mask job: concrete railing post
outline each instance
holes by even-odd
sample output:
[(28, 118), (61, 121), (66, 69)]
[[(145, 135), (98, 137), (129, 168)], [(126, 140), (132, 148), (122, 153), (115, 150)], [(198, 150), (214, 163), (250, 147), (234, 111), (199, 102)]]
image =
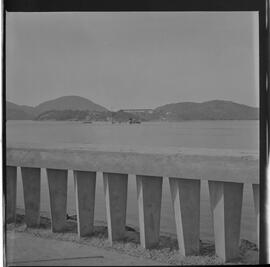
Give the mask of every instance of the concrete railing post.
[(33, 168), (23, 167), (21, 168), (23, 187), (24, 196), (25, 210), (25, 221), (27, 226), (30, 227), (35, 227), (39, 226), (40, 220), (40, 178), (41, 180), (40, 173), (40, 168)]
[(179, 249), (180, 253), (185, 256), (192, 255), (199, 255), (200, 235), (200, 180), (183, 179), (173, 178), (169, 178), (173, 206), (175, 218), (176, 227)]
[(111, 245), (113, 241), (121, 239), (125, 236), (126, 215), (127, 199), (127, 194), (128, 176), (127, 174), (107, 173), (103, 173), (104, 187), (105, 198), (106, 204), (106, 214), (108, 229), (108, 238)]
[(66, 228), (66, 223), (67, 201), (67, 170), (47, 169), (47, 173), (49, 189), (50, 201), (50, 205), (52, 224), (52, 231), (55, 232), (63, 232)]
[(213, 181), (209, 181), (209, 188), (211, 208), (213, 220), (214, 227), (215, 243), (216, 254), (225, 261), (228, 261), (239, 257), (239, 247), (240, 235), (241, 215), (242, 208), (243, 190), (243, 183), (225, 182)]
[(94, 218), (95, 198), (96, 176), (96, 172), (74, 171), (74, 180), (76, 200), (77, 221), (78, 229), (78, 235), (81, 237), (93, 234), (94, 228)]
[(260, 241), (259, 229), (260, 219), (259, 221), (260, 213), (259, 196), (259, 186), (260, 188), (259, 184), (254, 184), (252, 185), (253, 189), (253, 193), (254, 205), (256, 217), (257, 236), (257, 242), (256, 242), (258, 249), (259, 247), (259, 239)]
[(137, 181), (137, 194), (139, 213), (140, 240), (142, 248), (149, 248), (153, 247), (157, 245), (159, 241), (160, 223), (161, 202), (162, 194), (162, 185), (163, 179), (162, 177), (144, 176), (137, 175), (136, 179)]
[(7, 166), (6, 169), (6, 222), (8, 223), (15, 222), (16, 218), (16, 206), (17, 186), (17, 167), (9, 166)]

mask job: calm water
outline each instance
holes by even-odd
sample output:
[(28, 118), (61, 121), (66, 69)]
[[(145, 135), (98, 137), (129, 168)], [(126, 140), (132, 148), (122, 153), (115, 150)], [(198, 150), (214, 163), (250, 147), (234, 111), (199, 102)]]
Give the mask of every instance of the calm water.
[[(85, 124), (77, 122), (43, 122), (21, 121), (7, 121), (7, 141), (22, 142), (62, 143), (66, 142), (73, 143), (111, 144), (159, 146), (168, 146), (218, 148), (253, 150), (259, 151), (259, 121), (193, 121), (176, 123), (162, 122), (144, 123), (136, 125), (99, 123), (95, 124)], [(244, 188), (244, 195), (242, 213), (242, 218), (241, 237), (255, 242), (256, 236), (256, 221), (254, 213), (251, 185), (247, 183)], [(175, 233), (175, 227), (168, 180), (165, 176), (163, 183), (162, 205), (161, 218), (161, 231)], [(203, 182), (201, 192), (201, 239), (213, 239), (213, 229), (211, 219), (208, 188), (206, 182)], [(138, 226), (138, 214), (136, 198), (136, 183), (134, 175), (129, 175), (128, 194), (127, 223), (134, 226)], [(105, 220), (105, 204), (102, 179), (101, 173), (97, 173), (97, 182), (95, 214), (95, 220)], [(41, 212), (49, 213), (49, 196), (45, 170), (42, 171)], [(69, 172), (68, 183), (68, 214), (75, 214), (75, 207), (74, 186), (72, 172)], [(19, 170), (18, 189), (18, 207), (24, 208), (21, 179)]]

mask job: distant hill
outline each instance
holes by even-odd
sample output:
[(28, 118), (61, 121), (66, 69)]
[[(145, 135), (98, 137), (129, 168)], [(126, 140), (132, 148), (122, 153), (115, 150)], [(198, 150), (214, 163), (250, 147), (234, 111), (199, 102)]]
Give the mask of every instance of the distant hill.
[(35, 107), (33, 107), (22, 105), (18, 105), (13, 103), (9, 101), (6, 101), (6, 114), (7, 120), (29, 120), (37, 118), (41, 114), (48, 111), (75, 110), (85, 110), (93, 112), (93, 111), (104, 112), (109, 111), (105, 108), (85, 98), (77, 96), (64, 96), (59, 98), (52, 100), (44, 102)]
[(164, 120), (180, 121), (185, 120), (255, 120), (259, 119), (259, 109), (254, 107), (249, 106), (236, 103), (231, 101), (214, 100), (201, 103), (187, 102), (183, 102), (164, 105), (159, 107), (154, 110), (154, 113), (158, 114), (158, 117)]
[(6, 101), (6, 114), (7, 120), (30, 120), (34, 118), (34, 108), (29, 106), (22, 105), (18, 105), (8, 101)]
[(129, 113), (122, 111), (113, 112), (107, 111), (100, 111), (78, 110), (49, 110), (51, 111), (46, 111), (42, 113), (35, 118), (35, 120), (48, 120), (65, 121), (69, 120), (76, 121), (101, 121), (124, 122), (128, 122), (130, 118), (131, 119), (137, 120), (141, 120), (141, 119), (138, 115)]
[(77, 96), (64, 96), (56, 99), (44, 102), (35, 107), (35, 111), (37, 115), (38, 115), (44, 112), (52, 110), (82, 110), (97, 111), (101, 112), (103, 111), (107, 111), (107, 109), (85, 98)]
[(163, 120), (168, 121), (199, 120), (255, 120), (259, 119), (259, 109), (245, 105), (240, 104), (230, 101), (214, 100), (201, 103), (187, 102), (173, 103), (158, 107), (150, 113), (133, 113), (120, 111), (111, 113), (109, 110), (85, 98), (77, 96), (65, 96), (53, 100), (47, 101), (35, 107), (17, 105), (8, 101), (6, 102), (7, 120), (25, 120), (29, 119), (46, 120), (86, 120), (99, 121), (110, 120), (112, 115), (115, 121), (124, 122), (132, 118), (143, 121), (159, 121)]
[(46, 111), (42, 113), (35, 118), (35, 120), (54, 120), (58, 121), (75, 120), (73, 121), (82, 120), (86, 120), (89, 113), (89, 111), (85, 110), (49, 110), (51, 111)]

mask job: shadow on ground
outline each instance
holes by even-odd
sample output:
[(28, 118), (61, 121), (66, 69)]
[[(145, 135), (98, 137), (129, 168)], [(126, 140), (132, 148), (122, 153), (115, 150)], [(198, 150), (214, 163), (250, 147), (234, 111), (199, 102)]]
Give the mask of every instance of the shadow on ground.
[[(171, 235), (165, 235), (161, 234), (158, 245), (150, 250), (148, 249), (143, 249), (140, 245), (139, 234), (138, 229), (131, 226), (126, 226), (126, 235), (124, 239), (118, 242), (116, 242), (111, 246), (107, 240), (107, 225), (103, 222), (95, 222), (94, 232), (91, 236), (80, 238), (77, 235), (77, 225), (76, 216), (67, 216), (67, 221), (66, 228), (64, 233), (51, 233), (51, 221), (49, 218), (41, 216), (39, 228), (27, 228), (24, 222), (24, 214), (17, 214), (16, 223), (10, 224), (7, 225), (7, 230), (11, 230), (19, 232), (27, 232), (35, 236), (79, 243), (80, 244), (91, 245), (97, 247), (101, 247), (110, 250), (115, 250), (121, 253), (127, 254), (132, 256), (155, 260), (159, 262), (176, 265), (215, 265), (224, 264), (221, 259), (215, 256), (215, 247), (213, 242), (209, 241), (200, 241), (200, 255), (185, 257), (181, 256), (178, 251), (178, 245), (176, 237)], [(258, 250), (255, 244), (242, 239), (240, 243), (240, 257), (234, 261), (233, 264), (258, 264)]]

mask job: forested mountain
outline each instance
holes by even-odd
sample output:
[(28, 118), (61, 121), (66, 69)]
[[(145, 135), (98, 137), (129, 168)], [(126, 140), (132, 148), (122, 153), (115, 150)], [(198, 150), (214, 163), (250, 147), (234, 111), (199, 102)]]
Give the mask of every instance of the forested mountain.
[(214, 100), (201, 103), (189, 102), (184, 102), (169, 104), (157, 108), (153, 111), (160, 116), (159, 117), (165, 120), (177, 121), (188, 120), (257, 120), (259, 117), (259, 109), (257, 108), (244, 105), (229, 101)]
[(240, 104), (230, 101), (214, 100), (200, 103), (190, 102), (183, 102), (168, 104), (158, 107), (150, 112), (137, 112), (133, 113), (122, 111), (112, 112), (101, 106), (85, 98), (74, 96), (66, 96), (42, 103), (35, 107), (17, 105), (7, 101), (6, 104), (6, 112), (8, 120), (27, 120), (31, 119), (42, 120), (77, 120), (100, 121), (105, 121), (112, 120), (122, 122), (127, 121), (131, 118), (136, 120), (145, 121), (172, 121), (195, 120), (255, 120), (259, 119), (259, 109), (245, 105)]

